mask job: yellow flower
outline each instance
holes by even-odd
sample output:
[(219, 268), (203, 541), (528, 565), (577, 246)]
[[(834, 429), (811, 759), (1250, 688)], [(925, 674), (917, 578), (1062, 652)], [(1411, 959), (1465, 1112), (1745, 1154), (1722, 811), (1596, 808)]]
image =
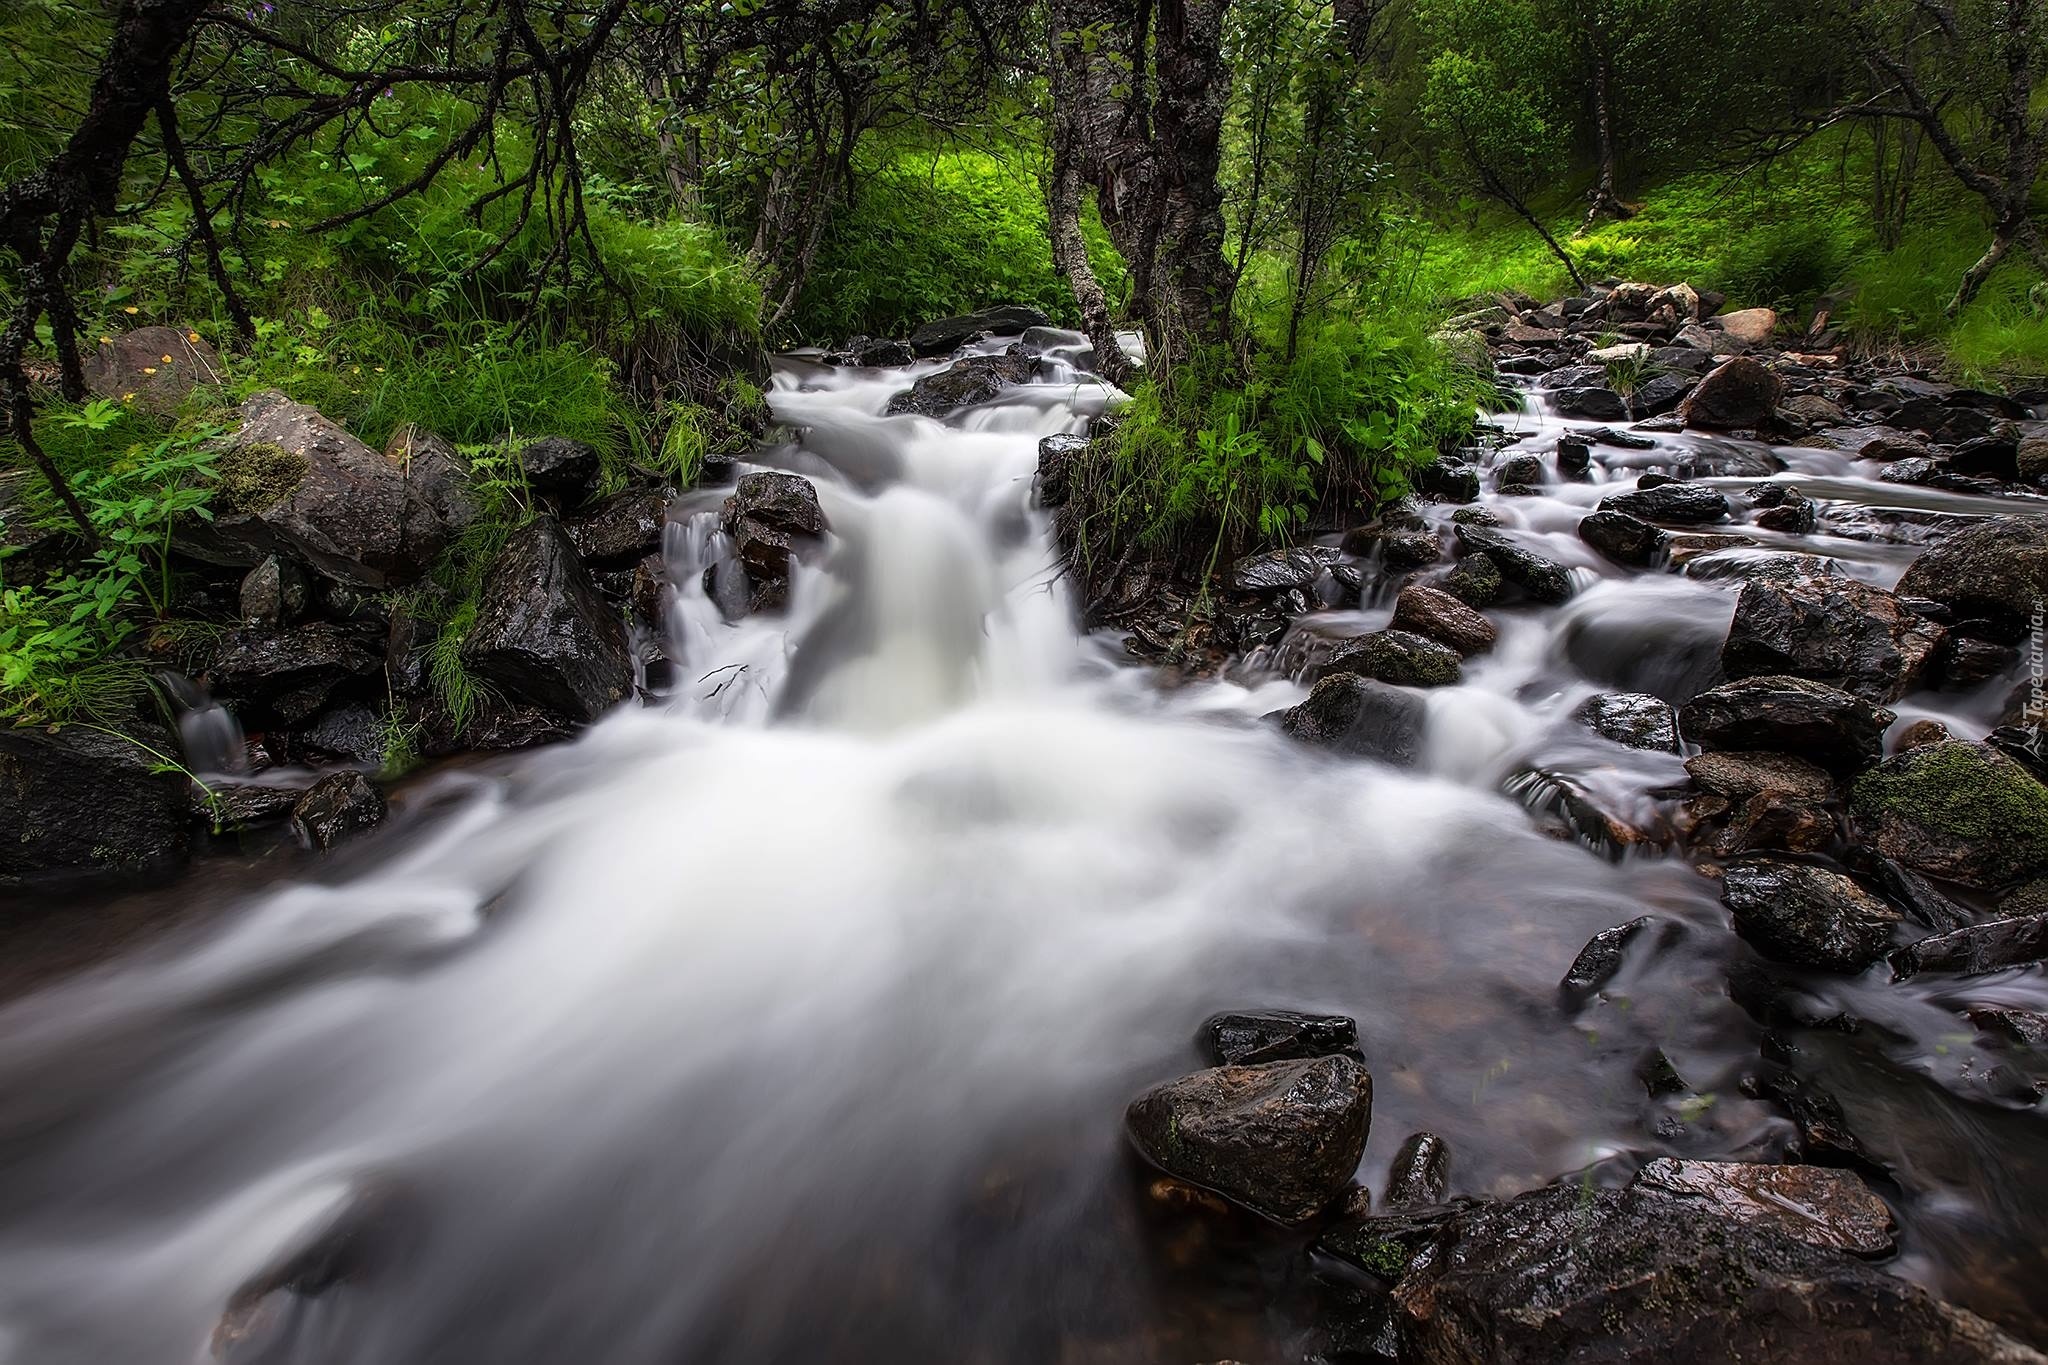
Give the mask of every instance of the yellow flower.
[(374, 372), (381, 374), (385, 372), (385, 367), (381, 366), (374, 367)]
[(200, 335), (195, 330), (188, 333), (187, 341), (197, 344), (201, 339)]
[(122, 394), (122, 402), (131, 401), (137, 396), (132, 392)]
[(156, 367), (144, 367), (143, 372), (146, 375), (152, 375), (157, 372)]
[(139, 307), (131, 305), (125, 307), (123, 311), (127, 314), (132, 315), (139, 314), (140, 310)]
[(103, 335), (99, 337), (99, 342), (103, 345), (111, 344), (112, 340), (109, 336)]
[(168, 354), (161, 357), (162, 363), (167, 365), (173, 363), (173, 357)]

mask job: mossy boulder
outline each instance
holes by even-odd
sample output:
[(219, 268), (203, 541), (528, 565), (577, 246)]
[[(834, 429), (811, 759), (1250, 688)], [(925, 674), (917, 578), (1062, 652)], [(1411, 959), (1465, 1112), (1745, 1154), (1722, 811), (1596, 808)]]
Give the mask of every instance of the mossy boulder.
[(1992, 889), (2010, 886), (2048, 873), (2048, 789), (2018, 764), (1987, 745), (1950, 741), (1920, 747), (1893, 757), (1859, 778), (1852, 789), (1851, 810), (1856, 829), (1888, 857), (1920, 872), (1975, 888)]

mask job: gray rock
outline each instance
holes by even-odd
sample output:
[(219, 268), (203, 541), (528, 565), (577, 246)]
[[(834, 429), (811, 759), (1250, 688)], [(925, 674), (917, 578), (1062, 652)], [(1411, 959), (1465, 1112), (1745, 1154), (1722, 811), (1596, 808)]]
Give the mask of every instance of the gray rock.
[(885, 410), (890, 415), (913, 413), (940, 419), (961, 408), (992, 401), (1010, 387), (1031, 381), (1037, 372), (1037, 361), (1030, 356), (1004, 355), (965, 357), (945, 370), (919, 378), (908, 391), (893, 396)]
[(1391, 627), (1396, 630), (1422, 635), (1446, 645), (1465, 657), (1483, 654), (1493, 647), (1498, 633), (1492, 623), (1457, 597), (1443, 589), (1412, 583), (1403, 588), (1397, 597)]
[(1324, 675), (1350, 673), (1402, 686), (1427, 687), (1455, 685), (1461, 678), (1459, 651), (1428, 637), (1404, 630), (1389, 629), (1341, 641), (1333, 648), (1320, 671)]
[(175, 417), (185, 397), (195, 388), (220, 386), (226, 374), (215, 349), (194, 331), (167, 326), (153, 325), (136, 328), (102, 340), (96, 351), (82, 357), (82, 372), (87, 391), (96, 397), (129, 404), (160, 418)]
[(2029, 517), (1996, 517), (1955, 531), (1914, 561), (1896, 587), (1900, 596), (1924, 598), (1947, 606), (1959, 620), (1984, 622), (1988, 636), (2007, 643), (2023, 639), (2035, 613), (2048, 598), (2048, 519)]
[(0, 861), (0, 888), (65, 887), (129, 881), (182, 865), (188, 853), (189, 823), (185, 777), (164, 767), (161, 757), (174, 751), (167, 735), (146, 743), (78, 726), (0, 727)]
[(1699, 694), (1680, 709), (1682, 735), (1703, 749), (1784, 752), (1808, 758), (1828, 769), (1853, 771), (1874, 764), (1882, 757), (1884, 733), (1897, 716), (1891, 710), (1826, 684), (1784, 675), (1734, 680)]
[(244, 622), (276, 630), (296, 620), (305, 610), (309, 597), (309, 586), (303, 572), (294, 564), (271, 554), (246, 574), (239, 588), (239, 613)]
[(1892, 963), (1896, 977), (1905, 978), (1924, 972), (1940, 972), (1964, 975), (1979, 975), (2048, 959), (2048, 914), (2035, 914), (2022, 917), (1990, 920), (1919, 940), (1893, 955)]
[(1089, 446), (1088, 437), (1067, 433), (1061, 433), (1042, 438), (1039, 443), (1035, 493), (1038, 504), (1046, 509), (1064, 506), (1071, 494), (1072, 479), (1077, 463), (1085, 457)]
[(350, 771), (331, 774), (308, 789), (292, 808), (291, 823), (293, 830), (314, 849), (323, 851), (380, 823), (386, 813), (386, 802), (376, 786), (360, 772)]
[(1888, 953), (1902, 918), (1898, 912), (1843, 874), (1777, 857), (1754, 855), (1727, 865), (1721, 896), (1741, 934), (1773, 958), (1795, 965), (1855, 973)]
[(560, 499), (564, 505), (574, 505), (584, 500), (595, 490), (602, 473), (602, 462), (598, 450), (583, 442), (563, 437), (549, 437), (529, 443), (517, 453), (515, 462), (529, 490), (535, 493)]
[(553, 518), (544, 516), (517, 531), (487, 570), (486, 588), (473, 625), (463, 639), (461, 655), (470, 670), (514, 702), (526, 703), (574, 721), (589, 722), (630, 693), (632, 674), (623, 630), (617, 616), (599, 598), (589, 576)]
[(1301, 1223), (1313, 1217), (1348, 1186), (1364, 1152), (1370, 1124), (1372, 1084), (1366, 1069), (1354, 1058), (1338, 1056), (1214, 1068), (1156, 1086), (1133, 1101), (1126, 1114), (1128, 1132), (1141, 1153), (1169, 1174), (1210, 1189), (1282, 1223)]
[(1670, 535), (1661, 529), (1622, 511), (1605, 510), (1596, 512), (1579, 521), (1578, 532), (1582, 540), (1613, 562), (1631, 567), (1648, 568), (1656, 566), (1667, 553)]
[(1906, 607), (1895, 595), (1837, 573), (1788, 582), (1751, 581), (1742, 588), (1722, 656), (1724, 668), (1730, 679), (1775, 674), (1812, 678), (1874, 701), (1894, 701), (1920, 686), (1946, 635), (1944, 628)]
[(1493, 528), (1462, 525), (1456, 527), (1457, 538), (1467, 549), (1485, 552), (1507, 581), (1515, 584), (1536, 601), (1554, 605), (1568, 600), (1574, 591), (1569, 573), (1553, 561), (1520, 547), (1506, 534)]
[(1420, 755), (1428, 706), (1416, 695), (1351, 673), (1338, 673), (1319, 680), (1304, 703), (1271, 716), (1287, 734), (1302, 742), (1349, 756), (1377, 759), (1399, 766), (1411, 766)]
[(1674, 753), (1678, 751), (1677, 713), (1670, 704), (1659, 697), (1642, 693), (1607, 693), (1588, 698), (1574, 713), (1574, 719), (1610, 741), (1633, 749)]
[(1674, 482), (1611, 495), (1601, 500), (1598, 511), (1620, 513), (1646, 521), (1680, 524), (1703, 524), (1727, 519), (1732, 511), (1726, 496), (1715, 490), (1695, 484)]

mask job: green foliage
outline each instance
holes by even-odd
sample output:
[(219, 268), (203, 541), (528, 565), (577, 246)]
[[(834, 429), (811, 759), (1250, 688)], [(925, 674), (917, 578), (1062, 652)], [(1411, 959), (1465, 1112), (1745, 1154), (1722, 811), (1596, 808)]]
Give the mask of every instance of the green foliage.
[[(1004, 301), (1033, 305), (1068, 323), (1074, 320), (1074, 303), (1065, 281), (1054, 275), (1048, 243), (1046, 203), (1026, 148), (1015, 148), (1002, 155), (980, 151), (894, 146), (877, 150), (861, 169), (853, 206), (839, 211), (827, 231), (791, 323), (802, 338), (827, 342), (859, 334), (900, 337), (923, 322)], [(1093, 265), (1112, 299), (1127, 288), (1122, 268), (1092, 212), (1084, 220)]]

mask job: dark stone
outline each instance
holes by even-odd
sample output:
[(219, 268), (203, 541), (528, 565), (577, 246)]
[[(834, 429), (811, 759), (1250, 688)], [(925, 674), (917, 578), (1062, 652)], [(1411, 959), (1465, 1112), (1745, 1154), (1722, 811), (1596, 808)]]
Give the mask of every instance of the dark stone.
[(1978, 975), (2048, 959), (2048, 914), (2036, 914), (2018, 918), (1996, 919), (1922, 939), (1892, 955), (1894, 974), (1901, 979), (1925, 972)]
[(592, 566), (622, 567), (660, 550), (669, 497), (660, 491), (640, 490), (623, 492), (607, 499), (588, 513), (564, 525), (564, 530), (580, 558)]
[(1667, 373), (1654, 376), (1637, 386), (1629, 396), (1629, 403), (1636, 418), (1656, 417), (1676, 411), (1697, 386), (1698, 380), (1690, 375)]
[(2048, 1050), (2048, 1015), (2020, 1009), (1994, 1006), (1970, 1008), (1964, 1014), (1974, 1026), (1988, 1034), (2038, 1050)]
[(1418, 634), (1440, 642), (1466, 658), (1491, 650), (1496, 638), (1496, 628), (1485, 617), (1452, 594), (1439, 588), (1412, 583), (1402, 588), (1397, 598), (1391, 624), (1393, 630)]
[(1404, 630), (1389, 629), (1341, 641), (1334, 647), (1320, 671), (1322, 675), (1349, 673), (1403, 686), (1428, 687), (1455, 685), (1462, 677), (1458, 651), (1427, 637)]
[(1623, 449), (1644, 450), (1656, 449), (1656, 443), (1652, 438), (1616, 430), (1611, 427), (1602, 426), (1583, 430), (1578, 433), (1581, 438), (1597, 444)]
[(1681, 731), (1688, 740), (1704, 749), (1782, 752), (1806, 757), (1832, 770), (1854, 771), (1875, 764), (1883, 755), (1884, 732), (1897, 717), (1891, 710), (1822, 683), (1784, 675), (1730, 681), (1696, 696), (1680, 709)]
[(489, 567), (474, 624), (464, 638), (460, 654), (470, 670), (513, 702), (529, 704), (575, 721), (589, 722), (630, 693), (632, 672), (620, 621), (598, 596), (594, 585), (553, 518), (544, 516), (517, 531)]
[(1965, 631), (2007, 643), (2023, 640), (2036, 611), (2048, 597), (2048, 520), (2038, 517), (1999, 517), (1962, 527), (1922, 554), (1907, 570), (1896, 588), (1901, 596), (1927, 598), (1948, 607), (1959, 621), (1981, 622), (1985, 629)]
[(2022, 766), (1990, 746), (1948, 740), (1895, 755), (1856, 781), (1849, 806), (1856, 830), (1887, 857), (1917, 871), (1969, 887), (1988, 890), (2013, 885), (2048, 871), (2048, 789)]
[(1539, 456), (1525, 452), (1505, 458), (1496, 468), (1496, 483), (1503, 488), (1514, 485), (1539, 486), (1544, 482), (1543, 465)]
[(82, 357), (82, 375), (87, 391), (94, 396), (128, 405), (160, 418), (174, 418), (184, 398), (196, 387), (221, 385), (226, 373), (214, 348), (193, 330), (150, 324), (102, 340), (95, 351)]
[(1887, 1205), (1854, 1173), (1821, 1167), (1663, 1158), (1650, 1161), (1636, 1176), (1630, 1186), (1751, 1225), (1769, 1229), (1808, 1245), (1868, 1257), (1886, 1256), (1894, 1247), (1895, 1224)]
[(1983, 1320), (1837, 1250), (1822, 1249), (1655, 1189), (1601, 1190), (1572, 1182), (1497, 1202), (1472, 1203), (1346, 1223), (1322, 1236), (1318, 1249), (1363, 1268), (1384, 1285), (1389, 1356), (1437, 1365), (1725, 1365), (1734, 1361), (1797, 1361), (1804, 1365), (2038, 1365), (2043, 1358)]
[(1753, 358), (1737, 355), (1706, 374), (1677, 411), (1687, 426), (1716, 430), (1755, 429), (1769, 422), (1782, 394), (1782, 385), (1777, 375)]
[(185, 777), (173, 771), (159, 771), (172, 743), (166, 736), (143, 742), (77, 726), (0, 728), (0, 876), (0, 888), (61, 887), (129, 881), (182, 864), (188, 853), (189, 823)]
[(370, 678), (380, 673), (384, 658), (363, 628), (315, 620), (281, 633), (252, 628), (229, 633), (216, 649), (202, 677), (216, 697), (234, 705), (243, 723), (259, 728), (275, 723), (290, 725), (301, 723), (321, 710), (335, 691), (354, 680)]
[(1783, 534), (1800, 536), (1812, 534), (1818, 528), (1819, 506), (1811, 499), (1794, 494), (1761, 513), (1754, 519), (1758, 527)]
[(763, 471), (743, 477), (723, 506), (722, 525), (735, 542), (737, 556), (758, 588), (785, 591), (797, 542), (820, 536), (827, 527), (813, 484), (797, 475)]
[(384, 455), (400, 465), (411, 492), (427, 505), (451, 537), (474, 523), (480, 513), (469, 465), (450, 442), (410, 423), (399, 427), (386, 443)]
[(292, 622), (305, 612), (310, 594), (306, 576), (295, 564), (271, 554), (244, 576), (238, 592), (239, 613), (244, 622), (277, 630)]
[(1945, 636), (1943, 628), (1907, 608), (1892, 594), (1839, 574), (1826, 574), (1795, 582), (1749, 582), (1742, 588), (1722, 656), (1723, 667), (1730, 678), (1778, 674), (1812, 678), (1874, 701), (1893, 701), (1918, 688)]
[(1672, 753), (1678, 752), (1677, 716), (1673, 707), (1661, 698), (1644, 693), (1607, 693), (1588, 698), (1574, 713), (1574, 719), (1609, 741), (1634, 749)]
[(1384, 1204), (1391, 1213), (1443, 1204), (1448, 1188), (1450, 1149), (1444, 1139), (1433, 1133), (1423, 1131), (1410, 1135), (1398, 1150), (1389, 1173)]
[(1142, 1155), (1168, 1173), (1214, 1191), (1280, 1222), (1297, 1224), (1313, 1217), (1349, 1185), (1365, 1148), (1370, 1123), (1372, 1082), (1363, 1064), (1340, 1055), (1211, 1069), (1156, 1086), (1133, 1101), (1126, 1114), (1128, 1131)]
[(1951, 468), (1962, 474), (2013, 482), (2019, 477), (2018, 460), (2019, 443), (2016, 432), (1993, 434), (1965, 440), (1951, 449), (1948, 457)]
[(873, 338), (862, 335), (849, 338), (841, 347), (824, 355), (824, 362), (831, 365), (864, 368), (880, 368), (904, 366), (913, 363), (918, 355), (907, 341)]
[(260, 783), (214, 782), (202, 790), (195, 786), (194, 813), (208, 821), (216, 831), (242, 829), (285, 819), (305, 792), (300, 788), (264, 785)]
[(1504, 581), (1496, 562), (1484, 552), (1475, 551), (1464, 555), (1441, 581), (1442, 589), (1475, 610), (1495, 604), (1501, 596)]
[(333, 773), (309, 788), (292, 808), (291, 823), (295, 832), (315, 850), (325, 851), (345, 839), (373, 827), (385, 817), (386, 802), (373, 783), (359, 771)]
[(1212, 1016), (1202, 1025), (1201, 1038), (1211, 1060), (1220, 1065), (1250, 1065), (1344, 1054), (1361, 1060), (1356, 1022), (1347, 1016), (1302, 1014), (1290, 1010), (1225, 1012)]
[(1337, 557), (1315, 547), (1298, 547), (1257, 553), (1238, 560), (1231, 568), (1229, 582), (1233, 589), (1246, 592), (1273, 593), (1310, 588)]
[(1418, 493), (1433, 500), (1461, 504), (1473, 503), (1480, 495), (1480, 479), (1478, 471), (1466, 462), (1439, 456), (1435, 461), (1423, 466), (1412, 475), (1412, 481)]
[(1598, 511), (1581, 520), (1577, 529), (1581, 539), (1611, 561), (1625, 566), (1643, 568), (1654, 567), (1665, 555), (1669, 540), (1668, 532), (1621, 511)]
[(1038, 448), (1036, 491), (1038, 504), (1046, 509), (1064, 506), (1071, 494), (1071, 481), (1076, 464), (1085, 457), (1089, 444), (1088, 437), (1072, 434), (1055, 434), (1041, 439)]
[(1842, 874), (1775, 856), (1745, 857), (1727, 865), (1721, 896), (1741, 934), (1773, 958), (1796, 965), (1855, 973), (1888, 953), (1901, 920), (1898, 912)]
[(1427, 716), (1427, 704), (1411, 693), (1349, 673), (1339, 673), (1319, 680), (1306, 700), (1295, 707), (1274, 714), (1283, 730), (1297, 740), (1351, 756), (1376, 759), (1400, 766), (1411, 766), (1419, 757)]
[(1028, 382), (1036, 375), (1037, 363), (1033, 357), (1003, 354), (990, 356), (967, 356), (947, 369), (918, 379), (908, 391), (893, 396), (884, 411), (891, 415), (912, 413), (940, 419), (963, 407), (989, 402), (1000, 396), (1009, 387)]
[(1945, 686), (1958, 689), (1972, 688), (2002, 675), (2015, 667), (2019, 661), (2019, 651), (2012, 646), (1950, 635), (1941, 662), (1942, 681)]
[(1591, 463), (1590, 444), (1577, 436), (1566, 435), (1559, 438), (1556, 447), (1556, 465), (1561, 475), (1571, 479), (1580, 479), (1589, 472)]
[(1548, 559), (1520, 547), (1503, 532), (1487, 527), (1457, 526), (1457, 539), (1469, 550), (1484, 551), (1507, 581), (1515, 584), (1536, 601), (1554, 605), (1568, 600), (1573, 591), (1570, 575), (1563, 567)]
[(1611, 495), (1601, 500), (1597, 510), (1604, 512), (1617, 512), (1647, 521), (1680, 524), (1703, 524), (1727, 519), (1732, 511), (1726, 496), (1713, 489), (1694, 484), (1674, 482)]
[(1824, 803), (1835, 798), (1835, 783), (1826, 771), (1804, 760), (1780, 753), (1722, 752), (1703, 753), (1687, 760), (1685, 766), (1695, 783), (1706, 791), (1739, 803), (1766, 793), (1806, 802)]
[(1798, 1145), (1791, 1150), (1792, 1159), (1824, 1165), (1856, 1169), (1883, 1178), (1889, 1174), (1885, 1167), (1874, 1159), (1849, 1126), (1839, 1101), (1831, 1094), (1804, 1081), (1790, 1071), (1774, 1071), (1761, 1076), (1745, 1076), (1739, 1086), (1743, 1093), (1755, 1099), (1768, 1099), (1782, 1108), (1798, 1130)]
[(518, 452), (515, 461), (529, 489), (535, 493), (560, 499), (566, 506), (579, 503), (595, 490), (602, 471), (602, 462), (598, 451), (584, 442), (562, 437), (549, 437), (530, 443)]
[(936, 320), (922, 325), (911, 334), (907, 344), (917, 357), (933, 357), (948, 354), (973, 341), (986, 337), (1018, 336), (1032, 328), (1051, 326), (1051, 320), (1036, 308), (1020, 305), (1001, 305), (965, 315)]
[(1630, 416), (1626, 400), (1612, 389), (1602, 386), (1588, 386), (1563, 389), (1552, 393), (1551, 402), (1556, 411), (1565, 416), (1604, 421), (1625, 420)]
[(1423, 567), (1436, 562), (1442, 556), (1442, 546), (1435, 534), (1418, 530), (1397, 532), (1384, 536), (1380, 543), (1381, 561), (1390, 570), (1404, 572)]
[(1679, 1073), (1669, 1057), (1659, 1048), (1652, 1048), (1639, 1060), (1636, 1070), (1638, 1080), (1644, 1085), (1647, 1095), (1654, 1099), (1688, 1092), (1691, 1088)]
[(1569, 1001), (1582, 1001), (1607, 984), (1620, 970), (1628, 943), (1653, 922), (1650, 916), (1641, 916), (1626, 923), (1603, 930), (1593, 936), (1577, 955), (1560, 983), (1560, 991)]
[(329, 709), (293, 736), (300, 744), (324, 756), (368, 764), (380, 763), (384, 755), (386, 735), (378, 717), (367, 706), (353, 703)]

